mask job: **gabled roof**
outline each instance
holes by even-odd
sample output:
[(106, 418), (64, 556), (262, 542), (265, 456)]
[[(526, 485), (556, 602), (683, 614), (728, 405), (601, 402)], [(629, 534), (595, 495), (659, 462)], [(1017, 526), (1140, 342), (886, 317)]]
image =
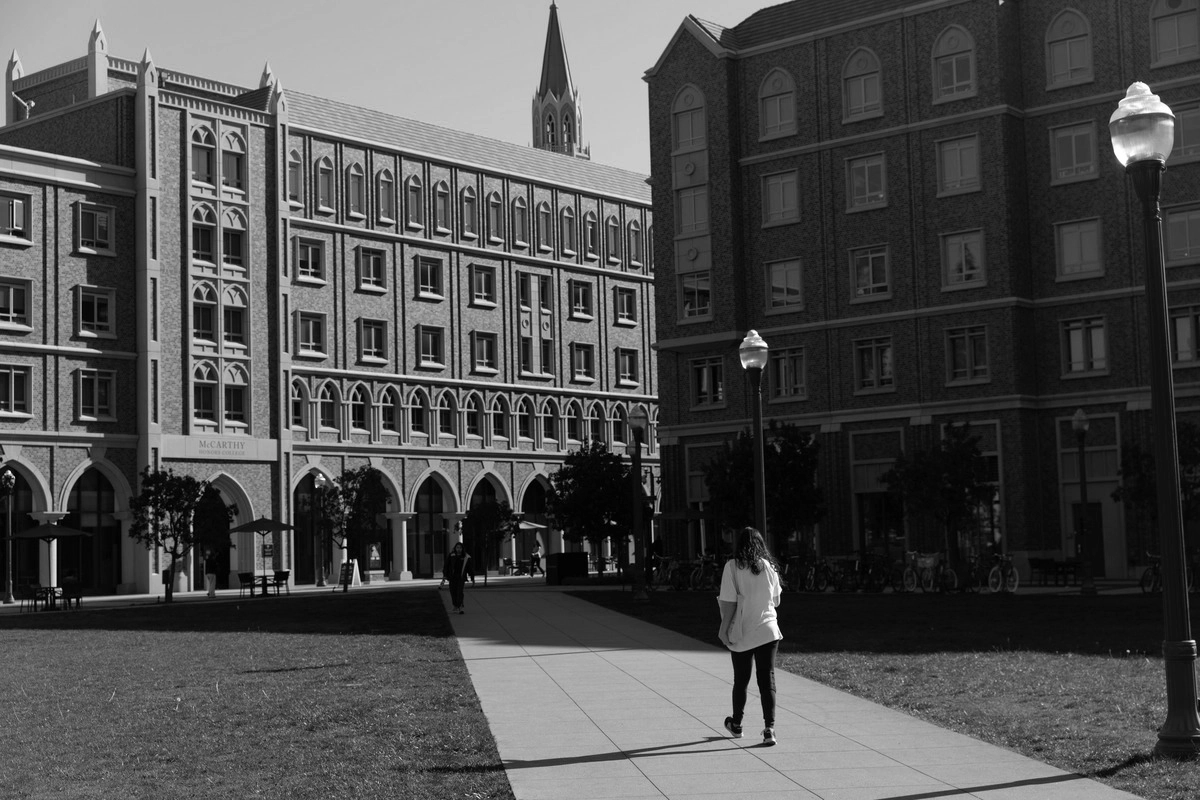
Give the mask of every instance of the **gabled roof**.
[(368, 142), (429, 159), (571, 188), (584, 192), (621, 198), (649, 205), (651, 198), (645, 175), (597, 163), (395, 116), (290, 90), (284, 92), (290, 104), (289, 123), (293, 127), (346, 139)]
[(737, 45), (733, 49), (744, 50), (814, 32), (917, 4), (916, 0), (791, 0), (793, 1), (761, 9), (734, 27)]
[(558, 19), (556, 5), (551, 2), (549, 21), (544, 51), (541, 76), (537, 96), (542, 99), (549, 93), (560, 99), (573, 93), (573, 84), (565, 47)]

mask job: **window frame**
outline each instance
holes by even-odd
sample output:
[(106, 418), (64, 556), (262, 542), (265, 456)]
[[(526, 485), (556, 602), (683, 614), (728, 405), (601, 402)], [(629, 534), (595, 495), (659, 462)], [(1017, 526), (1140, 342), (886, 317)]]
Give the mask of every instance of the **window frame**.
[[(854, 395), (895, 392), (894, 353), (894, 341), (891, 335), (858, 338), (851, 342), (854, 349)], [(869, 377), (863, 370), (863, 355), (869, 355), (871, 362), (871, 373)]]
[[(800, 219), (798, 170), (793, 169), (775, 173), (765, 174), (761, 177), (762, 205), (762, 228), (798, 223)], [(791, 204), (789, 205), (789, 186)], [(776, 208), (775, 200), (779, 200)]]
[[(1183, 0), (1179, 8), (1171, 9), (1161, 0), (1157, 0), (1151, 6), (1149, 13), (1150, 21), (1149, 39), (1152, 52), (1151, 69), (1200, 59), (1200, 5), (1194, 0)], [(1194, 44), (1191, 52), (1183, 53), (1178, 45), (1172, 53), (1164, 54), (1161, 23), (1166, 20), (1174, 20), (1176, 24), (1176, 41), (1178, 41), (1178, 21), (1189, 21)]]
[(640, 384), (639, 373), (639, 354), (635, 348), (617, 347), (615, 355), (616, 367), (616, 382), (618, 386), (627, 387), (635, 387)]
[[(849, 249), (852, 294), (851, 303), (873, 302), (891, 299), (893, 295), (890, 262), (890, 247), (886, 244), (873, 244)], [(870, 267), (871, 271), (869, 286), (859, 286), (859, 258), (864, 255), (871, 259)], [(885, 278), (882, 283), (876, 280), (874, 274), (875, 261), (876, 257), (882, 257)]]
[[(1162, 209), (1163, 221), (1164, 257), (1167, 267), (1196, 263), (1200, 258), (1200, 204), (1180, 204)], [(1182, 256), (1174, 256), (1177, 249), (1173, 243), (1173, 236), (1174, 222), (1181, 217), (1188, 217), (1188, 247)], [(1191, 242), (1191, 223), (1195, 224), (1196, 242)]]
[(781, 68), (774, 68), (767, 73), (760, 84), (758, 96), (759, 116), (759, 141), (767, 141), (794, 135), (797, 131), (797, 118), (795, 96), (795, 81), (789, 72)]
[(387, 251), (382, 248), (377, 248), (360, 245), (356, 247), (355, 256), (358, 288), (365, 292), (381, 294), (387, 292)]
[[(940, 140), (936, 142), (938, 184), (936, 196), (939, 198), (982, 191), (982, 181), (979, 136), (978, 133)], [(958, 168), (961, 176), (962, 170), (962, 153), (966, 152), (968, 142), (973, 153), (975, 174), (973, 180), (960, 177), (952, 182), (946, 175), (946, 158), (949, 148), (953, 147), (958, 155)]]
[(357, 324), (358, 352), (358, 359), (360, 363), (376, 365), (382, 365), (387, 364), (389, 359), (388, 338), (388, 324), (386, 320), (360, 317)]
[[(1107, 375), (1110, 371), (1108, 350), (1106, 317), (1102, 314), (1059, 321), (1062, 377), (1066, 379)], [(1079, 341), (1083, 348), (1080, 359), (1073, 360), (1071, 337), (1074, 331), (1079, 331), (1081, 335)], [(1094, 334), (1097, 330), (1101, 333), (1103, 352), (1098, 358), (1095, 353), (1095, 343)], [(1076, 363), (1084, 365), (1078, 369), (1072, 368)]]
[[(848, 56), (842, 70), (843, 124), (852, 123), (879, 117), (883, 115), (882, 102), (882, 75), (878, 57), (871, 49), (859, 47)], [(855, 104), (851, 86), (862, 85), (862, 100), (861, 107)], [(868, 92), (872, 82), (876, 99), (872, 104), (868, 97)]]
[[(984, 232), (981, 227), (939, 235), (939, 245), (942, 267), (942, 291), (954, 291), (979, 287), (987, 285), (987, 265)], [(964, 267), (961, 279), (955, 279), (954, 269), (955, 265), (953, 249), (957, 245), (962, 253), (962, 259), (965, 264), (972, 240), (978, 252), (978, 264), (974, 272), (976, 277), (969, 277)]]
[(470, 282), (471, 292), (469, 304), (474, 307), (493, 308), (497, 306), (497, 272), (495, 266), (473, 263), (470, 267)]
[(417, 324), (416, 329), (416, 335), (417, 369), (428, 370), (442, 370), (446, 369), (445, 358), (445, 329), (440, 326)]
[(354, 162), (346, 168), (346, 214), (348, 218), (359, 220), (366, 219), (367, 211), (367, 206), (365, 172), (361, 164)]
[(295, 209), (303, 208), (303, 163), (297, 150), (293, 149), (288, 152), (286, 178), (287, 184), (285, 188), (286, 200), (290, 208)]
[[(932, 104), (936, 105), (974, 97), (978, 94), (978, 74), (974, 39), (967, 30), (957, 25), (950, 25), (938, 35), (931, 52), (932, 82)], [(951, 64), (954, 70), (953, 83), (948, 87), (943, 85), (941, 72), (943, 64)], [(960, 66), (960, 59), (965, 59), (965, 67), (969, 70), (969, 77), (965, 82), (957, 73)], [(955, 37), (956, 33), (964, 37), (965, 43), (960, 47)]]
[[(33, 306), (34, 297), (32, 280), (26, 279), (5, 277), (0, 279), (0, 297), (8, 296), (0, 301), (0, 308), (6, 308), (11, 309), (9, 313), (0, 317), (0, 331), (22, 333), (33, 332), (32, 321), (35, 317)], [(23, 310), (23, 314), (16, 311), (18, 296)]]
[[(1052, 169), (1050, 185), (1060, 185), (1099, 179), (1098, 147), (1095, 121), (1086, 121), (1053, 127), (1049, 132)], [(1070, 166), (1060, 163), (1061, 147), (1065, 142), (1069, 142), (1074, 160)], [(1081, 134), (1087, 134), (1087, 160), (1081, 162), (1078, 143)]]
[(596, 378), (595, 344), (587, 342), (572, 342), (570, 346), (571, 354), (571, 381), (575, 383), (594, 383)]
[[(116, 339), (116, 289), (84, 284), (76, 286), (76, 317), (75, 336), (82, 338)], [(94, 315), (98, 316), (99, 303), (102, 301), (107, 313), (108, 322), (104, 325), (95, 322), (88, 326), (84, 311), (89, 298), (97, 310)]]
[(315, 160), (314, 170), (316, 178), (316, 212), (327, 215), (336, 213), (336, 188), (334, 178), (333, 162), (326, 155)]
[(388, 225), (394, 225), (396, 221), (396, 209), (397, 201), (395, 191), (395, 180), (391, 171), (385, 168), (378, 171), (375, 178), (376, 218), (378, 222)]
[(459, 206), (460, 218), (459, 223), (461, 238), (474, 240), (479, 238), (479, 210), (478, 195), (474, 187), (469, 185), (461, 188)]
[(406, 228), (412, 230), (423, 230), (425, 226), (426, 215), (424, 205), (424, 185), (420, 176), (413, 174), (404, 179), (404, 196), (405, 206), (404, 211)]
[[(709, 356), (700, 358), (689, 359), (689, 391), (690, 411), (702, 411), (723, 408), (727, 403), (724, 382), (724, 359), (720, 356)], [(706, 392), (701, 388), (706, 385), (710, 388)]]
[[(977, 385), (991, 382), (990, 363), (990, 346), (988, 325), (984, 324), (949, 327), (944, 329), (945, 343), (945, 386)], [(955, 345), (959, 341), (963, 342), (963, 353), (967, 362), (960, 366), (957, 362)], [(977, 358), (978, 352), (976, 346), (982, 340), (983, 359), (981, 364)]]
[[(301, 310), (296, 312), (296, 356), (302, 358), (324, 359), (328, 357), (329, 338), (326, 314), (320, 312)], [(320, 335), (314, 337), (313, 332)]]
[[(1064, 9), (1055, 16), (1047, 27), (1045, 38), (1046, 89), (1050, 91), (1094, 82), (1094, 60), (1093, 45), (1089, 19), (1074, 9)], [(1076, 68), (1071, 66), (1073, 49), (1071, 44), (1083, 42), (1086, 53), (1087, 66)], [(1055, 53), (1062, 45), (1066, 45), (1067, 67), (1066, 75), (1060, 77), (1056, 70)], [(1079, 25), (1083, 33), (1077, 33), (1074, 28), (1075, 23)]]
[[(807, 400), (807, 358), (805, 346), (793, 346), (770, 350), (768, 368), (769, 402), (790, 402)], [(798, 360), (799, 366), (795, 366)]]
[[(802, 261), (799, 257), (771, 261), (764, 263), (764, 271), (766, 294), (765, 302), (766, 306), (765, 313), (788, 313), (804, 310), (805, 305), (804, 301), (803, 268)], [(779, 302), (777, 289), (779, 285), (776, 280), (778, 269), (786, 269), (789, 273), (794, 270), (795, 284), (795, 301), (786, 302), (792, 283), (790, 274), (785, 275), (786, 280), (783, 286), (785, 294), (784, 302)]]
[[(77, 413), (76, 417), (78, 421), (96, 421), (109, 422), (116, 421), (116, 384), (117, 372), (113, 370), (103, 370), (91, 368), (80, 368), (77, 373)], [(107, 404), (101, 403), (102, 385), (107, 386)], [(92, 396), (89, 403), (86, 384), (90, 381), (93, 383)]]
[[(846, 159), (846, 177), (847, 181), (846, 196), (846, 211), (850, 213), (888, 207), (887, 190), (886, 157), (883, 151), (862, 155)], [(878, 171), (878, 192), (871, 192), (871, 175), (873, 167)], [(862, 193), (857, 190), (856, 173), (861, 169), (863, 173), (863, 184), (865, 189)]]
[[(1056, 282), (1090, 279), (1103, 276), (1105, 272), (1101, 218), (1097, 217), (1054, 223), (1056, 267)], [(1097, 256), (1094, 261), (1095, 267), (1091, 269), (1067, 269), (1068, 264), (1065, 255), (1064, 234), (1070, 232), (1080, 236), (1079, 250), (1081, 254), (1079, 265), (1090, 263), (1083, 260), (1082, 255), (1086, 249), (1082, 236), (1086, 227), (1091, 227), (1094, 231), (1095, 241), (1091, 244)]]
[[(323, 286), (327, 284), (326, 255), (326, 240), (296, 236), (295, 241), (295, 278), (296, 282)], [(314, 269), (311, 255), (314, 251), (318, 255), (319, 262)], [(308, 253), (307, 259), (303, 256)]]
[(27, 246), (33, 246), (31, 213), (32, 207), (32, 195), (5, 190), (0, 192), (0, 244)]
[(431, 256), (423, 255), (416, 255), (415, 260), (417, 298), (425, 301), (442, 302), (445, 298), (445, 273), (443, 260)]
[(689, 237), (709, 232), (709, 197), (707, 184), (678, 188), (675, 193), (676, 209), (676, 231), (678, 236)]
[[(679, 304), (677, 320), (681, 323), (687, 323), (711, 321), (714, 314), (712, 298), (712, 279), (711, 270), (700, 270), (691, 272), (677, 275)], [(702, 305), (698, 302), (691, 308), (688, 303), (688, 296), (699, 298), (703, 297), (706, 302)], [(703, 287), (697, 284), (700, 280), (704, 281)]]
[[(1200, 305), (1185, 305), (1169, 308), (1169, 324), (1171, 363), (1173, 368), (1183, 368), (1200, 367)], [(1190, 342), (1189, 357), (1185, 359), (1180, 358), (1179, 330), (1181, 320), (1186, 322), (1188, 337)]]
[(569, 317), (572, 319), (589, 321), (594, 319), (594, 294), (593, 285), (590, 281), (578, 279), (570, 279), (568, 282), (571, 295), (571, 309)]
[[(114, 206), (80, 201), (75, 204), (75, 253), (80, 254), (115, 257), (117, 233), (116, 210)], [(84, 238), (84, 229), (85, 219), (90, 216), (94, 218), (92, 225), (93, 231), (99, 231), (99, 221), (104, 218), (107, 229), (107, 239), (102, 241), (97, 234), (90, 239)]]
[(623, 286), (614, 286), (614, 325), (632, 327), (638, 324), (638, 313), (637, 292), (633, 287)]
[(498, 374), (499, 366), (498, 335), (493, 332), (473, 331), (471, 335), (472, 341), (472, 373), (477, 374), (486, 374), (491, 375)]
[(13, 363), (0, 363), (0, 418), (9, 419), (32, 419), (31, 407), (32, 365)]

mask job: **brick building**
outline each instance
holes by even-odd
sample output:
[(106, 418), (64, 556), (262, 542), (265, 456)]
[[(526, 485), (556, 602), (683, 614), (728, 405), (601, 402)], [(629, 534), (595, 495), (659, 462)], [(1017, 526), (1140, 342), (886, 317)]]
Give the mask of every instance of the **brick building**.
[[(1087, 529), (1098, 533), (1086, 552), (1097, 575), (1128, 576), (1155, 540), (1110, 498), (1127, 443), (1149, 444), (1149, 386), (1140, 207), (1108, 144), (1107, 121), (1132, 81), (1146, 81), (1176, 112), (1177, 145), (1164, 180), (1163, 206), (1179, 415), (1194, 417), (1200, 404), (1197, 324), (1200, 319), (1200, 251), (1191, 242), (1200, 213), (1200, 56), (1196, 0), (1039, 1), (937, 0), (933, 2), (804, 0), (765, 8), (730, 28), (688, 16), (646, 77), (649, 86), (654, 209), (659, 219), (657, 297), (664, 510), (671, 516), (703, 516), (703, 463), (750, 420), (752, 396), (736, 351), (747, 330), (756, 328), (772, 349), (764, 380), (764, 417), (796, 424), (817, 436), (829, 513), (815, 537), (822, 555), (883, 548), (940, 549), (940, 538), (910, 528), (879, 480), (900, 451), (935, 447), (947, 423), (969, 422), (992, 466), (1000, 499), (965, 546), (981, 548), (993, 537), (1018, 557), (1073, 558), (1081, 504), (1077, 438), (1070, 421), (1078, 408), (1086, 412)], [(694, 520), (668, 534), (686, 548), (701, 547), (702, 525)]]
[[(342, 560), (341, 552), (316, 553), (314, 480), (368, 464), (382, 472), (389, 496), (383, 545), (357, 554), (365, 578), (392, 579), (435, 574), (468, 509), (487, 498), (506, 501), (529, 521), (544, 525), (548, 476), (581, 441), (594, 435), (624, 453), (629, 410), (640, 404), (656, 419), (649, 191), (645, 176), (590, 162), (576, 121), (569, 137), (582, 157), (509, 144), (286, 90), (267, 66), (257, 86), (243, 87), (160, 68), (147, 51), (139, 62), (112, 57), (98, 22), (84, 57), (27, 75), (16, 52), (8, 64), (0, 120), (0, 201), (7, 214), (0, 236), (0, 439), (4, 462), (17, 476), (13, 528), (55, 518), (93, 534), (89, 539), (17, 545), (16, 581), (51, 583), (76, 570), (91, 592), (155, 591), (168, 563), (128, 539), (128, 504), (142, 467), (167, 468), (212, 482), (238, 511), (234, 525), (266, 515), (295, 525), (290, 535), (236, 534), (218, 577), (222, 586), (248, 570), (290, 570), (293, 582), (309, 583)], [(554, 7), (547, 38), (554, 37), (557, 113), (568, 93), (577, 107)], [(564, 546), (558, 531), (533, 528), (501, 554), (525, 559), (536, 535), (551, 554)]]

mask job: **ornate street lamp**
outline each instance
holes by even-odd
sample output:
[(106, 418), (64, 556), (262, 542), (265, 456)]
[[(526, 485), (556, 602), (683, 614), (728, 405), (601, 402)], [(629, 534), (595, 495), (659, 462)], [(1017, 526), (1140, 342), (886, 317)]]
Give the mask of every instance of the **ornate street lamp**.
[(1160, 205), (1161, 177), (1174, 140), (1174, 114), (1144, 83), (1132, 83), (1109, 123), (1114, 154), (1129, 175), (1142, 206), (1149, 333), (1151, 393), (1157, 493), (1157, 515), (1162, 555), (1164, 622), (1163, 654), (1166, 676), (1167, 718), (1159, 731), (1156, 753), (1177, 757), (1195, 757), (1200, 751), (1200, 715), (1197, 711), (1196, 667), (1197, 645), (1191, 634), (1185, 574), (1185, 558), (1178, 472), (1178, 459)]
[(648, 550), (643, 522), (642, 506), (643, 498), (641, 479), (641, 448), (649, 422), (647, 412), (641, 405), (637, 405), (629, 412), (628, 423), (633, 434), (634, 443), (630, 476), (632, 495), (632, 524), (637, 550), (638, 569), (635, 570), (634, 600), (645, 601), (649, 599), (646, 587), (648, 582), (648, 570), (652, 568), (648, 562)]
[[(1082, 574), (1081, 594), (1090, 595), (1097, 594), (1093, 578), (1091, 544), (1088, 540), (1087, 514), (1088, 506), (1087, 479), (1085, 455), (1085, 441), (1090, 425), (1088, 417), (1083, 409), (1079, 407), (1072, 418), (1072, 428), (1076, 435), (1078, 446), (1078, 466), (1080, 489), (1080, 510), (1077, 523), (1076, 540), (1076, 558), (1080, 563)], [(1093, 532), (1093, 536), (1100, 532)]]
[(3, 604), (13, 604), (15, 601), (13, 589), (13, 550), (12, 527), (12, 508), (13, 494), (16, 480), (14, 474), (6, 467), (0, 474), (0, 493), (5, 497), (6, 513), (5, 533), (6, 555), (6, 590), (3, 600)]
[(322, 513), (322, 498), (327, 482), (326, 477), (321, 473), (317, 473), (313, 480), (314, 489), (313, 494), (312, 519), (314, 542), (314, 554), (315, 582), (316, 587), (325, 587), (323, 540), (321, 533)]
[(753, 413), (754, 461), (754, 501), (756, 526), (766, 540), (766, 505), (764, 452), (762, 410), (762, 373), (768, 359), (769, 347), (755, 330), (750, 330), (739, 347), (739, 355), (742, 366), (750, 376), (754, 392), (752, 400)]

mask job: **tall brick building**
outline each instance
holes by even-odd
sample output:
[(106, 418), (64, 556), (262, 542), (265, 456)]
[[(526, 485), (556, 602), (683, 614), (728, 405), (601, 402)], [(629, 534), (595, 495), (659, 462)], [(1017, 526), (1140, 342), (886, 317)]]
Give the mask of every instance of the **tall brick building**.
[[(16, 52), (8, 64), (0, 120), (0, 447), (17, 480), (12, 519), (16, 531), (51, 518), (93, 534), (88, 539), (17, 544), (16, 581), (54, 583), (74, 571), (91, 592), (154, 591), (168, 563), (128, 539), (128, 504), (143, 467), (168, 468), (213, 482), (242, 523), (266, 515), (295, 525), (290, 535), (239, 534), (221, 559), (220, 583), (252, 570), (289, 570), (295, 583), (314, 582), (318, 561), (335, 570), (340, 552), (315, 553), (314, 479), (369, 464), (381, 471), (390, 496), (383, 545), (352, 556), (375, 579), (435, 575), (466, 511), (484, 499), (499, 499), (543, 524), (548, 476), (581, 441), (595, 436), (624, 452), (629, 410), (641, 404), (656, 418), (649, 190), (645, 177), (589, 161), (416, 122), (285, 89), (268, 66), (257, 86), (240, 86), (160, 68), (147, 51), (139, 62), (114, 57), (97, 22), (85, 57), (28, 74)], [(559, 37), (550, 74), (567, 74), (555, 8), (547, 37)], [(527, 533), (504, 554), (526, 559), (534, 533)], [(564, 546), (557, 531), (536, 529), (549, 553)]]
[[(991, 463), (1000, 498), (969, 546), (982, 547), (993, 534), (1016, 557), (1072, 558), (1081, 503), (1074, 412), (1086, 412), (1087, 521), (1097, 538), (1086, 550), (1098, 575), (1127, 576), (1156, 541), (1110, 498), (1127, 443), (1149, 444), (1149, 385), (1140, 209), (1108, 142), (1107, 121), (1131, 82), (1146, 81), (1177, 113), (1177, 145), (1168, 163), (1163, 199), (1178, 406), (1182, 417), (1194, 416), (1200, 404), (1200, 250), (1191, 241), (1200, 229), (1200, 25), (1196, 0), (1098, 0), (1019, 2), (1000, 0), (869, 1), (803, 0), (765, 8), (731, 28), (688, 16), (648, 74), (654, 209), (659, 220), (657, 297), (664, 510), (671, 516), (703, 515), (702, 465), (751, 418), (749, 385), (736, 350), (747, 329), (757, 329), (772, 349), (764, 380), (764, 415), (811, 431), (821, 446), (820, 482), (829, 500), (829, 514), (816, 533), (826, 556), (889, 546), (934, 549), (940, 540), (909, 528), (878, 480), (900, 451), (935, 447), (946, 423), (969, 422)], [(686, 548), (699, 546), (701, 523), (689, 521), (672, 533)]]

